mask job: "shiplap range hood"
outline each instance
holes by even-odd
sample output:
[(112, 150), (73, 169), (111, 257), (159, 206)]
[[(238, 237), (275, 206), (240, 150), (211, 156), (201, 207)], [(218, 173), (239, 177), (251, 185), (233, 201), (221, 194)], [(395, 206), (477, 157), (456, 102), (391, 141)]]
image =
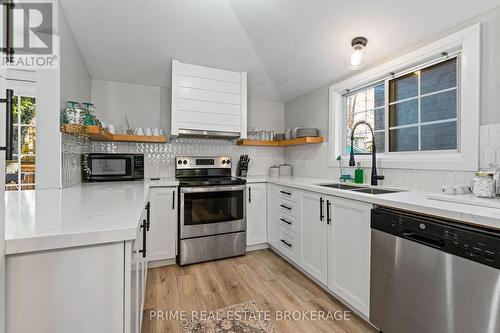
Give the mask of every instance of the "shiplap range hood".
[(246, 138), (247, 132), (247, 73), (224, 70), (182, 63), (177, 60), (172, 60), (172, 103), (171, 136), (177, 137), (216, 138), (223, 139)]

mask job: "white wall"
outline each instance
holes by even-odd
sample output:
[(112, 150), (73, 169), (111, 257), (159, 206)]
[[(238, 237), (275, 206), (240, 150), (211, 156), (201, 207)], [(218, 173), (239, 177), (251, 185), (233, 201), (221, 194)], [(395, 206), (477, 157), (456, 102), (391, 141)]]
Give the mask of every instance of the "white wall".
[(91, 77), (82, 55), (67, 21), (61, 6), (59, 6), (59, 32), (61, 41), (60, 46), (60, 69), (61, 81), (60, 94), (61, 108), (63, 108), (66, 101), (71, 100), (79, 102), (90, 102), (91, 98)]
[(170, 112), (170, 92), (168, 88), (117, 82), (97, 80), (92, 79), (92, 103), (95, 104), (97, 117), (104, 122), (114, 124), (118, 133), (125, 133), (126, 129), (125, 120), (125, 115), (128, 119), (132, 128), (139, 127), (148, 127), (153, 128), (160, 127), (166, 130), (166, 121)]
[[(487, 161), (495, 162), (495, 149), (490, 147), (484, 137), (488, 133), (500, 129), (496, 124), (500, 122), (500, 39), (500, 7), (483, 14), (449, 31), (444, 32), (431, 40), (424, 41), (414, 48), (419, 47), (477, 22), (481, 22), (482, 34), (481, 105), (481, 143), (488, 148), (481, 147), (480, 165), (483, 169), (488, 166)], [(329, 84), (285, 103), (285, 121), (286, 127), (307, 126), (320, 128), (323, 136), (327, 139), (329, 102), (328, 89), (331, 84)], [(454, 184), (467, 183), (472, 177), (472, 173), (425, 170), (418, 170), (386, 169), (379, 172), (386, 175), (386, 180), (381, 183), (385, 185), (406, 187), (412, 189), (432, 191), (438, 191), (443, 184)], [(293, 166), (295, 175), (339, 179), (339, 167), (328, 167), (328, 142), (324, 144), (300, 147), (288, 147), (285, 152), (285, 160)], [(365, 181), (369, 178), (370, 170), (366, 168)], [(352, 173), (352, 169), (346, 168), (347, 173)], [(496, 160), (500, 164), (500, 154)], [(398, 56), (411, 50), (407, 50), (396, 56)]]
[[(171, 105), (171, 89), (162, 87), (98, 80), (92, 79), (92, 101), (96, 107), (96, 114), (101, 121), (114, 124), (117, 131), (123, 133), (126, 129), (124, 117), (128, 117), (132, 127), (158, 127), (163, 128), (168, 134), (170, 125)], [(284, 132), (284, 103), (254, 98), (250, 98), (248, 110), (248, 127), (271, 130), (278, 132)]]
[(58, 69), (50, 70), (38, 70), (35, 75), (36, 79), (37, 121), (36, 173), (36, 189), (42, 189), (61, 188), (61, 134), (59, 129), (60, 123), (60, 111), (64, 106), (65, 100), (90, 101), (90, 90), (91, 86), (90, 75), (69, 27), (61, 7), (59, 5), (58, 18), (58, 29), (55, 33), (59, 35), (60, 62)]

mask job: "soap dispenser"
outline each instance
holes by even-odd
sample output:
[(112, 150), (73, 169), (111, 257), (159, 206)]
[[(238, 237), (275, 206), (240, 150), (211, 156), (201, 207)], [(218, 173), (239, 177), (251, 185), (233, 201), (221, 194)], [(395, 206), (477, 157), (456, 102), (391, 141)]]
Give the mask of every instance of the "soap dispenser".
[(355, 183), (360, 184), (364, 183), (364, 171), (361, 167), (361, 163), (359, 161), (357, 164), (357, 168), (355, 169), (354, 176)]

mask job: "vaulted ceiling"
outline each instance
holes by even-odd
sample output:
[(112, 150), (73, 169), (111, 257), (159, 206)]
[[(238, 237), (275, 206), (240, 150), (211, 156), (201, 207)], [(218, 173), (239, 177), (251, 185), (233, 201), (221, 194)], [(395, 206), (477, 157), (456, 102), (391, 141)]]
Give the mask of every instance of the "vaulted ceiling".
[(350, 53), (350, 40), (359, 35), (367, 37), (369, 41), (366, 50), (366, 65), (374, 64), (461, 23), (500, 4), (500, 0), (422, 0), (416, 1), (394, 0), (198, 0), (61, 0), (62, 7), (92, 77), (98, 79), (170, 87), (171, 59), (177, 59), (183, 62), (232, 70), (248, 72), (250, 96), (282, 101), (286, 101), (350, 74), (347, 64)]

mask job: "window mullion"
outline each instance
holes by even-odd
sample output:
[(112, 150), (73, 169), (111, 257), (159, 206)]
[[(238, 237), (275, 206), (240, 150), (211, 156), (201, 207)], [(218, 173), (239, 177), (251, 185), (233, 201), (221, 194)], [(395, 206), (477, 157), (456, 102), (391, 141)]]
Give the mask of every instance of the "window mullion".
[(384, 82), (384, 119), (385, 137), (384, 150), (387, 154), (389, 151), (389, 78), (386, 78)]
[(420, 71), (419, 71), (417, 76), (418, 80), (417, 82), (418, 86), (417, 85), (418, 92), (417, 90), (418, 96), (417, 102), (418, 122), (418, 151), (421, 151), (421, 76), (422, 76)]

